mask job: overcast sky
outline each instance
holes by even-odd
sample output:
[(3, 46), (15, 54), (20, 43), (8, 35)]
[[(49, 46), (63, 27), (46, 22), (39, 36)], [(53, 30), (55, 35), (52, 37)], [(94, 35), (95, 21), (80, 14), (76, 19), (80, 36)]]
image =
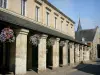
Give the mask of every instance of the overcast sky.
[(73, 20), (74, 20), (76, 24), (75, 25), (75, 30), (78, 24), (79, 16), (80, 13), (81, 24), (83, 29), (89, 29), (93, 28), (97, 26), (100, 26), (100, 0), (47, 0), (50, 2), (59, 9)]

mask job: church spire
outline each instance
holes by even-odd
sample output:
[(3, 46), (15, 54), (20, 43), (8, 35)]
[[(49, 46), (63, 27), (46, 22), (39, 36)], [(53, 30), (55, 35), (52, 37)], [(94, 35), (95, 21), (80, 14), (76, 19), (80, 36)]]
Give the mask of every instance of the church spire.
[(80, 16), (79, 19), (77, 31), (83, 30), (82, 29), (80, 20)]

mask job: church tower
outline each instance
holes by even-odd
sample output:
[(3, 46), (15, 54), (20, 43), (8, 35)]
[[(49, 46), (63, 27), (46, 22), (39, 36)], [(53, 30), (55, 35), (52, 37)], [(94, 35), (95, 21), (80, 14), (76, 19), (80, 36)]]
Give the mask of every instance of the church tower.
[(83, 30), (82, 29), (80, 20), (80, 16), (79, 19), (77, 31)]

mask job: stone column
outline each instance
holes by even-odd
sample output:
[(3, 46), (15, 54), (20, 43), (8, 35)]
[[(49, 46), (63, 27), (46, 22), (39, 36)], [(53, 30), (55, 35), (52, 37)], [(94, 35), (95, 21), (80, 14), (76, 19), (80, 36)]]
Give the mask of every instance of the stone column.
[(38, 72), (41, 71), (47, 70), (46, 69), (46, 43), (47, 35), (45, 35), (43, 34), (40, 39), (40, 41), (38, 45)]
[(21, 30), (17, 30), (16, 41), (16, 48), (15, 61), (15, 74), (25, 74), (26, 72), (26, 68), (27, 54), (27, 36), (29, 32), (28, 30), (24, 29), (19, 29)]
[(68, 39), (67, 41), (66, 39), (65, 44), (63, 47), (63, 57), (62, 55), (63, 59), (63, 66), (67, 65), (68, 63)]
[(75, 51), (74, 49), (75, 55), (74, 54), (75, 58), (75, 63), (77, 63), (78, 56), (76, 55), (78, 55), (77, 52), (78, 48), (77, 50), (77, 44), (75, 44)]
[(80, 45), (80, 53), (79, 51), (80, 57), (80, 62), (84, 61), (83, 60), (83, 47), (84, 46)]
[(83, 58), (84, 62), (86, 62), (86, 54), (87, 48), (88, 47), (84, 46)]
[(88, 58), (90, 61), (90, 55), (91, 47), (88, 47), (89, 56)]
[(86, 53), (86, 61), (89, 61), (89, 53), (90, 55), (89, 51), (89, 47), (85, 47), (87, 48)]
[(57, 38), (56, 37), (55, 44), (53, 46), (53, 60), (52, 63), (53, 61), (52, 66), (53, 69), (58, 67), (59, 65), (59, 40), (61, 39)]
[(83, 62), (83, 46), (82, 44), (82, 48), (81, 55), (82, 57), (81, 58)]
[(74, 43), (69, 43), (70, 47), (69, 45), (70, 49), (69, 47), (70, 51), (70, 65), (74, 65)]
[(79, 44), (75, 44), (75, 62), (76, 64), (79, 63)]

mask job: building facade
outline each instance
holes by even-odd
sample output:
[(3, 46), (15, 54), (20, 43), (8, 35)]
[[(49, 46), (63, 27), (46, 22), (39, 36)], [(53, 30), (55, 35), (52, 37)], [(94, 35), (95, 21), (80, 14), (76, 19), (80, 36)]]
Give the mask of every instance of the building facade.
[(85, 61), (89, 61), (89, 54), (86, 54), (90, 51), (89, 47), (81, 42), (76, 41), (75, 39), (74, 24), (75, 22), (69, 18), (69, 17), (64, 14), (54, 6), (46, 0), (0, 0), (0, 32), (1, 30), (0, 39), (0, 70), (2, 73), (2, 69), (4, 71), (14, 72), (16, 74), (25, 74), (28, 70), (32, 69), (37, 71), (38, 72), (46, 70), (46, 68), (50, 68), (54, 69), (60, 66), (73, 65), (76, 63), (85, 62)]

